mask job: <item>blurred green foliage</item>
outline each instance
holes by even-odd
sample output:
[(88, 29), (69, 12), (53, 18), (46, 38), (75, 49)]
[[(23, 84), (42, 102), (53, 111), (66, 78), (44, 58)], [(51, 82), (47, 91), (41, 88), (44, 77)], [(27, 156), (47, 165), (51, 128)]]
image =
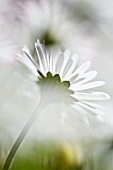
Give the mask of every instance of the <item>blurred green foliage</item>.
[[(36, 143), (32, 144), (34, 143), (24, 146), (20, 147), (14, 158), (14, 159), (9, 169), (10, 170), (65, 170), (79, 170), (82, 168), (77, 165), (77, 163), (76, 158), (74, 152), (72, 154), (73, 148), (71, 145), (68, 148), (64, 147), (59, 147), (59, 144), (54, 142), (45, 142), (47, 143), (41, 142)], [(70, 153), (72, 153), (71, 157), (70, 154)], [(74, 160), (75, 158), (75, 162)], [(0, 169), (1, 170), (1, 166)]]
[[(110, 142), (106, 142), (83, 147), (85, 149), (80, 150), (78, 146), (64, 142), (64, 143), (49, 142), (45, 141), (47, 142), (36, 142), (25, 145), (25, 144), (21, 146), (16, 154), (12, 163), (9, 169), (10, 170), (112, 170), (113, 168), (113, 150), (111, 146), (112, 146)], [(2, 165), (0, 165), (0, 170), (2, 170)], [(82, 151), (83, 157), (80, 156), (80, 155)]]

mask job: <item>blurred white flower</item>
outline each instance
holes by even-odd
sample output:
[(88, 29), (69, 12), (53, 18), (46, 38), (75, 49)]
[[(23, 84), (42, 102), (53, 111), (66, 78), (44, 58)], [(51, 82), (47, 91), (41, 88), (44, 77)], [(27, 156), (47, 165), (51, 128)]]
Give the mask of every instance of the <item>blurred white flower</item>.
[(3, 62), (5, 58), (13, 61), (16, 57), (16, 53), (20, 51), (24, 44), (28, 44), (27, 45), (32, 53), (32, 54), (36, 52), (32, 44), (39, 38), (43, 42), (48, 45), (60, 44), (62, 47), (71, 49), (71, 51), (76, 52), (82, 56), (80, 57), (84, 60), (88, 59), (96, 61), (96, 67), (98, 67), (97, 61), (100, 61), (101, 51), (105, 49), (103, 49), (103, 45), (107, 45), (109, 48), (109, 38), (112, 35), (108, 36), (109, 28), (112, 28), (112, 25), (110, 25), (112, 16), (112, 12), (109, 12), (108, 16), (108, 10), (109, 4), (106, 10), (104, 10), (105, 3), (99, 2), (99, 6), (97, 2), (92, 2), (88, 0), (83, 1), (74, 0), (68, 1), (64, 0), (60, 1), (46, 0), (37, 1), (35, 0), (31, 1), (27, 0), (22, 1), (20, 0), (16, 1), (10, 0), (5, 0), (3, 4), (4, 8), (0, 10), (5, 11), (6, 15), (5, 16), (3, 11), (1, 27), (2, 33), (1, 31), (0, 52), (0, 56)]
[[(84, 26), (82, 26), (82, 31), (80, 28), (80, 23), (79, 25), (73, 15), (74, 9), (71, 9), (70, 6), (62, 1), (58, 1), (47, 0), (49, 1), (42, 0), (44, 1), (39, 1), (37, 4), (34, 0), (34, 2), (29, 2), (24, 10), (25, 14), (23, 20), (24, 20), (25, 32), (24, 37), (26, 37), (26, 43), (32, 52), (33, 53), (35, 49), (30, 45), (32, 45), (31, 41), (35, 42), (37, 38), (38, 38), (48, 46), (51, 46), (57, 44), (61, 45), (63, 48), (67, 48), (71, 49), (71, 51), (75, 52), (75, 51), (80, 54), (83, 55), (83, 58), (88, 58), (96, 56), (97, 48), (97, 43), (95, 38), (91, 36), (86, 35), (83, 31)], [(74, 6), (76, 5), (75, 3)]]
[[(70, 15), (65, 7), (64, 8), (61, 0), (61, 2), (57, 1), (53, 1), (47, 0), (48, 1), (42, 0), (44, 1), (39, 1), (37, 4), (36, 1), (32, 2), (30, 2), (26, 5), (24, 18), (24, 24), (26, 28), (26, 30), (25, 30), (28, 35), (30, 35), (27, 40), (29, 46), (31, 44), (30, 41), (31, 40), (35, 42), (37, 38), (38, 38), (44, 42), (47, 45), (61, 44), (63, 45), (66, 40), (73, 31), (74, 27), (73, 29), (74, 24), (70, 19)], [(62, 12), (63, 9), (63, 14)], [(27, 36), (26, 37), (27, 39)]]
[(8, 62), (7, 60), (12, 60), (13, 61), (16, 57), (16, 53), (20, 51), (24, 44), (27, 44), (30, 49), (31, 53), (35, 52), (35, 50), (32, 45), (36, 40), (38, 38), (47, 45), (52, 45), (59, 44), (64, 48), (68, 48), (75, 52), (75, 51), (80, 54), (86, 57), (82, 57), (84, 58), (91, 58), (95, 56), (96, 58), (97, 47), (97, 43), (95, 38), (84, 34), (79, 25), (74, 18), (73, 13), (74, 10), (70, 9), (68, 4), (67, 4), (62, 1), (43, 0), (41, 1), (33, 1), (25, 0), (22, 4), (22, 1), (14, 2), (10, 0), (8, 4), (6, 9), (3, 8), (5, 12), (7, 15), (6, 16), (3, 12), (2, 18), (1, 16), (3, 23), (2, 21), (0, 25), (2, 31), (1, 34), (2, 37), (0, 43), (0, 53), (1, 51), (0, 57), (2, 58), (2, 62), (6, 60)]

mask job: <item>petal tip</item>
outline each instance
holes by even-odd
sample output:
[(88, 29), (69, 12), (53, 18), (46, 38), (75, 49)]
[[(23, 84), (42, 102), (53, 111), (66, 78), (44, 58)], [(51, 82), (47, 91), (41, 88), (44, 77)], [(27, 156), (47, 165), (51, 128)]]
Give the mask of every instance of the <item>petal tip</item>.
[(38, 44), (36, 43), (38, 42), (35, 42), (35, 46), (36, 48)]
[(106, 94), (106, 99), (110, 99), (111, 97), (110, 98), (109, 94)]

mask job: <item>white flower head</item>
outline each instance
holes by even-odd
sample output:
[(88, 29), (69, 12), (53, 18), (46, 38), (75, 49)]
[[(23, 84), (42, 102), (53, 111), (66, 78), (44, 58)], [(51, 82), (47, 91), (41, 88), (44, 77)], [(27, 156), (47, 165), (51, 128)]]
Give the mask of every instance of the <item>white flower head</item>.
[[(31, 51), (35, 52), (34, 51), (33, 47), (31, 45), (31, 41), (34, 42), (36, 41), (37, 37), (39, 38), (41, 42), (45, 42), (43, 43), (48, 46), (56, 45), (61, 45), (62, 47), (71, 49), (72, 51), (76, 51), (80, 54), (84, 56), (83, 58), (94, 56), (96, 57), (96, 53), (98, 52), (97, 48), (98, 42), (96, 38), (95, 36), (95, 38), (90, 34), (89, 34), (89, 29), (94, 29), (94, 25), (92, 24), (93, 20), (91, 16), (93, 10), (93, 14), (96, 11), (91, 9), (91, 14), (86, 8), (88, 3), (85, 5), (84, 4), (80, 3), (79, 5), (75, 0), (73, 4), (71, 1), (67, 3), (65, 1), (41, 0), (43, 1), (38, 1), (38, 3), (29, 1), (29, 2), (26, 6), (24, 13), (24, 16), (23, 21), (24, 19), (25, 32), (23, 36), (25, 40), (25, 44), (27, 43)], [(77, 15), (72, 14), (78, 11), (80, 11), (79, 14), (83, 13), (83, 19), (84, 18), (89, 18), (88, 21), (89, 23), (87, 27), (84, 22), (83, 21), (82, 26), (78, 20), (79, 16)], [(78, 6), (82, 6), (83, 10), (82, 11), (78, 9)], [(88, 33), (84, 31), (86, 26), (87, 28), (88, 26)], [(91, 23), (89, 21), (90, 19)]]
[[(101, 56), (98, 49), (102, 46), (103, 42), (108, 42), (102, 40), (102, 45), (99, 39), (102, 37), (106, 27), (110, 27), (110, 30), (105, 32), (108, 34), (112, 29), (112, 25), (107, 24), (108, 20), (104, 24), (104, 20), (98, 22), (98, 12), (95, 10), (93, 10), (93, 3), (86, 0), (84, 2), (76, 0), (72, 2), (73, 1), (68, 1), (68, 3), (64, 0), (61, 1), (57, 0), (56, 1), (52, 0), (40, 0), (34, 1), (16, 2), (10, 5), (5, 11), (1, 8), (1, 12), (3, 10), (3, 14), (0, 15), (1, 19), (0, 24), (0, 36), (2, 37), (0, 43), (0, 58), (1, 62), (11, 62), (15, 61), (16, 55), (20, 51), (24, 44), (27, 44), (31, 52), (36, 52), (32, 45), (36, 41), (37, 37), (42, 42), (49, 46), (54, 45), (60, 45), (65, 48), (69, 48), (71, 51), (76, 52), (81, 55), (83, 59), (92, 59), (97, 60), (98, 56)], [(6, 13), (8, 15), (3, 15)], [(80, 22), (77, 21), (80, 19)], [(4, 6), (5, 7), (6, 3)], [(111, 24), (111, 19), (110, 22)], [(111, 38), (111, 33), (110, 36)], [(97, 4), (98, 7), (98, 3)]]
[(97, 74), (97, 72), (95, 71), (91, 71), (87, 72), (91, 64), (90, 60), (86, 62), (81, 65), (81, 66), (77, 68), (78, 56), (79, 55), (75, 54), (71, 55), (70, 50), (65, 50), (67, 51), (63, 52), (57, 48), (55, 52), (54, 50), (54, 55), (51, 55), (41, 43), (40, 45), (39, 39), (36, 44), (35, 42), (35, 47), (37, 52), (38, 58), (38, 63), (34, 60), (30, 53), (28, 49), (26, 48), (23, 49), (24, 54), (23, 56), (19, 56), (19, 61), (20, 61), (26, 65), (32, 72), (36, 78), (36, 81), (39, 86), (41, 90), (42, 98), (45, 98), (45, 100), (53, 102), (58, 102), (62, 103), (63, 102), (67, 105), (71, 106), (78, 111), (78, 106), (81, 107), (79, 111), (83, 110), (91, 112), (96, 115), (97, 115), (97, 117), (102, 115), (102, 111), (103, 107), (95, 103), (94, 102), (94, 101), (105, 100), (110, 98), (109, 95), (103, 92), (94, 91), (94, 92), (91, 90), (96, 88), (105, 84), (105, 82), (101, 81), (95, 81), (91, 82), (91, 80), (95, 78)]
[[(32, 45), (31, 40), (34, 44), (37, 38), (47, 46), (49, 47), (55, 45), (59, 45), (64, 48), (68, 48), (72, 50), (73, 51), (77, 51), (81, 54), (82, 50), (89, 49), (89, 51), (94, 51), (95, 45), (95, 41), (89, 40), (88, 36), (85, 40), (85, 36), (83, 39), (83, 34), (82, 34), (78, 25), (73, 18), (72, 14), (72, 10), (70, 10), (69, 5), (68, 5), (62, 1), (44, 0), (42, 1), (38, 1), (38, 3), (29, 1), (29, 2), (26, 6), (24, 13), (23, 24), (25, 28), (25, 31), (23, 35), (24, 41), (25, 39), (24, 44), (27, 44), (30, 49), (30, 50), (33, 54), (35, 49), (34, 49)], [(92, 49), (91, 45), (92, 46), (94, 47)]]

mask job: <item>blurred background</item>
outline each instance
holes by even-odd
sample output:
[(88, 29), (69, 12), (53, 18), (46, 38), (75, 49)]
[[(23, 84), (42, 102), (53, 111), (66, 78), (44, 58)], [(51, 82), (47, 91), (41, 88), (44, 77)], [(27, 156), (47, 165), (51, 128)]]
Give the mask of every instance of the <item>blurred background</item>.
[[(92, 63), (92, 69), (97, 70), (98, 74), (97, 79), (106, 81), (106, 85), (99, 90), (104, 91), (110, 95), (111, 99), (105, 103), (106, 110), (104, 120), (100, 121), (92, 117), (88, 117), (90, 123), (87, 127), (81, 115), (74, 115), (74, 110), (68, 110), (69, 114), (64, 121), (61, 115), (64, 110), (57, 105), (51, 106), (40, 116), (31, 129), (25, 140), (25, 144), (30, 140), (44, 139), (43, 141), (51, 139), (63, 141), (64, 139), (72, 142), (76, 142), (85, 149), (82, 150), (87, 156), (87, 161), (85, 160), (84, 166), (80, 166), (77, 168), (92, 169), (112, 169), (113, 167), (112, 163), (113, 157), (112, 145), (113, 135), (113, 80), (112, 76), (113, 72), (113, 0), (97, 0), (93, 1), (89, 0), (13, 0), (0, 0), (0, 164), (4, 160), (7, 154), (29, 117), (35, 109), (40, 98), (40, 92), (36, 85), (28, 80), (26, 76), (28, 72), (21, 64), (17, 62), (17, 54), (21, 52), (22, 48), (27, 45), (35, 59), (36, 58), (36, 54), (34, 46), (35, 41), (38, 39), (42, 42), (44, 42), (47, 48), (51, 48), (55, 46), (60, 46), (63, 50), (70, 49), (72, 53), (77, 53), (79, 56), (79, 65), (85, 61), (90, 60)], [(18, 161), (18, 157), (17, 162), (18, 167), (20, 167)], [(25, 169), (25, 166), (18, 169)], [(27, 164), (30, 160), (26, 160)], [(105, 163), (100, 163), (104, 160)], [(16, 168), (15, 163), (13, 168)]]

